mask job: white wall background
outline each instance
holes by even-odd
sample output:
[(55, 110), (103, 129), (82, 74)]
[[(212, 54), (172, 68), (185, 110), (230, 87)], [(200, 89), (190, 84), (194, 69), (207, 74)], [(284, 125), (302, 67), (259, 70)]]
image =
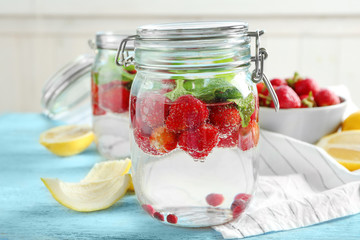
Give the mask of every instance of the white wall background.
[(93, 37), (97, 31), (116, 31), (132, 34), (139, 25), (164, 22), (198, 20), (244, 20), (248, 22), (251, 30), (260, 29), (267, 30), (261, 43), (267, 48), (269, 56), (264, 67), (268, 77), (289, 77), (297, 70), (303, 75), (314, 78), (323, 86), (338, 84), (344, 84), (348, 86), (356, 104), (360, 106), (360, 78), (359, 74), (360, 62), (360, 1), (356, 0), (300, 0), (296, 1), (280, 0), (180, 0), (176, 1), (166, 0), (100, 0), (1, 0), (0, 5), (0, 85), (0, 112), (26, 111), (41, 112), (40, 100), (42, 87), (45, 81), (62, 66), (82, 53), (91, 52), (86, 41)]

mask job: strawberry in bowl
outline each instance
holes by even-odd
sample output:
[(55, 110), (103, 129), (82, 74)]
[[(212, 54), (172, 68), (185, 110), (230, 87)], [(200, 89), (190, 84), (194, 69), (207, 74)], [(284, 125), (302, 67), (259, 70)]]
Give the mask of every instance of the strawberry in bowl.
[(345, 99), (338, 96), (331, 90), (324, 88), (320, 88), (317, 82), (310, 78), (303, 78), (296, 72), (293, 77), (285, 80), (286, 84), (278, 84), (280, 80), (271, 81), (279, 100), (280, 109), (276, 114), (274, 110), (274, 105), (270, 97), (263, 94), (266, 93), (267, 89), (263, 89), (260, 82), (257, 87), (261, 89), (262, 93), (259, 93), (260, 113), (260, 127), (266, 130), (276, 132), (293, 137), (300, 140), (311, 143), (316, 143), (320, 138), (337, 130), (342, 121), (342, 118), (346, 107), (346, 103)]

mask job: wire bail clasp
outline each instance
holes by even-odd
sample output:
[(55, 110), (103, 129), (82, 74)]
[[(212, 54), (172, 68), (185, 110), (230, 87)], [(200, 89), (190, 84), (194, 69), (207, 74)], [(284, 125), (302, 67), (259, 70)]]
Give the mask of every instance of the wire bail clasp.
[(129, 65), (133, 65), (135, 62), (135, 60), (133, 56), (129, 56), (128, 52), (126, 50), (126, 54), (127, 56), (125, 58), (125, 52), (126, 46), (128, 41), (132, 41), (136, 39), (137, 35), (131, 35), (133, 36), (128, 36), (128, 37), (122, 40), (118, 48), (115, 60), (116, 65), (121, 66), (128, 67)]
[(264, 73), (264, 61), (268, 56), (267, 52), (265, 48), (260, 48), (260, 36), (264, 34), (264, 30), (258, 30), (254, 32), (248, 32), (248, 36), (257, 38), (255, 40), (255, 56), (251, 56), (251, 61), (256, 63), (255, 64), (255, 68), (252, 73), (251, 78), (254, 83), (258, 83), (261, 81), (263, 81), (269, 92), (274, 103), (276, 113), (278, 111), (280, 107), (278, 99), (274, 89), (273, 88), (270, 82), (267, 78)]

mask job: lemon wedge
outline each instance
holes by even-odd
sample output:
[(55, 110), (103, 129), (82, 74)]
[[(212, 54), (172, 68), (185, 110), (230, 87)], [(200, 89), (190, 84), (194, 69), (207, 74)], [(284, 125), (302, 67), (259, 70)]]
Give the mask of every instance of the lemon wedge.
[(92, 143), (94, 139), (94, 135), (90, 126), (82, 125), (67, 125), (65, 126), (61, 126), (50, 129), (44, 132), (40, 136), (40, 143), (44, 146), (50, 151), (56, 155), (61, 156), (69, 156), (77, 154), (83, 151)]
[(126, 173), (130, 170), (131, 162), (129, 158), (124, 160), (116, 160), (99, 163), (94, 166), (85, 178), (78, 183), (72, 183), (64, 182), (56, 178), (40, 178), (55, 199), (64, 206), (73, 210), (83, 212), (91, 212), (105, 209), (111, 206), (124, 196), (128, 189), (131, 183), (131, 175)]
[(69, 183), (63, 182), (58, 179), (43, 178), (41, 179), (56, 200), (64, 206), (76, 211), (87, 212), (95, 211), (105, 209), (111, 206), (124, 196), (129, 186), (130, 182), (129, 174), (101, 181), (82, 183)]
[(131, 180), (130, 178), (130, 184), (128, 189), (129, 191), (133, 191), (134, 193), (134, 190), (135, 192), (134, 187), (132, 179), (132, 176), (130, 175)]
[(116, 177), (121, 176), (129, 172), (131, 165), (131, 159), (127, 158), (123, 160), (115, 160), (107, 161), (95, 164), (88, 174), (87, 174), (85, 178), (81, 180), (81, 183), (91, 182), (95, 181), (99, 181), (107, 179), (111, 179)]
[(360, 169), (360, 130), (351, 130), (347, 131), (339, 132), (323, 137), (317, 144), (317, 145), (325, 150), (341, 164), (351, 171), (355, 170)]
[(342, 124), (342, 129), (343, 131), (352, 130), (360, 130), (360, 111), (358, 111), (353, 113), (346, 118)]

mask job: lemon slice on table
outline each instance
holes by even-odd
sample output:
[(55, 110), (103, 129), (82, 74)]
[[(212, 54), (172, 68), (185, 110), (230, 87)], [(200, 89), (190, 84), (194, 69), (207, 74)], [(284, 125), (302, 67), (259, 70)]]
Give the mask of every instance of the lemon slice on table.
[(84, 125), (67, 125), (65, 126), (61, 126), (50, 129), (44, 132), (40, 136), (40, 143), (44, 146), (50, 151), (56, 155), (61, 156), (69, 156), (77, 154), (83, 151), (92, 143), (94, 139), (94, 135), (90, 126)]
[(316, 144), (324, 149), (341, 164), (351, 171), (355, 170), (360, 169), (360, 130), (350, 130), (348, 131), (338, 132), (324, 137)]
[(131, 165), (130, 159), (124, 160), (117, 160), (99, 163), (95, 165), (84, 179), (78, 183), (72, 183), (64, 182), (58, 179), (48, 178), (40, 178), (43, 182), (54, 198), (62, 205), (76, 211), (85, 212), (97, 211), (108, 208), (114, 204), (125, 195), (131, 183), (131, 179), (130, 174), (127, 174)]

